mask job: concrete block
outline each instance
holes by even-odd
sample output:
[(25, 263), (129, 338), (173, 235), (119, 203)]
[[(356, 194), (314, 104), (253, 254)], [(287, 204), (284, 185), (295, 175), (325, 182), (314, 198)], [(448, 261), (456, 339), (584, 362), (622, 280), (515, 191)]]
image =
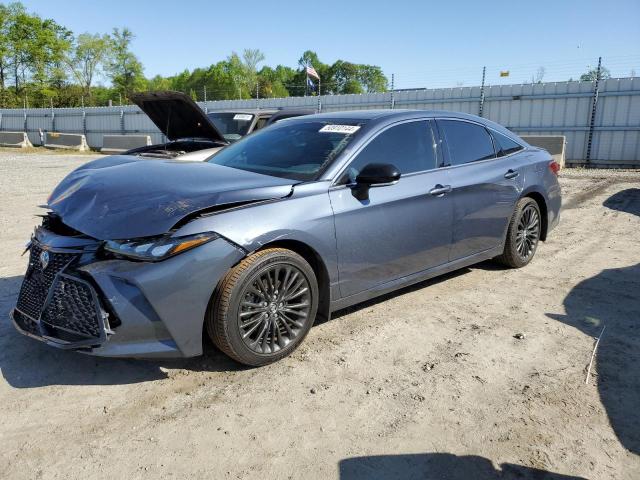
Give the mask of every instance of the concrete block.
[(520, 137), (530, 145), (544, 149), (550, 153), (555, 161), (561, 166), (561, 168), (565, 166), (566, 138), (565, 136), (557, 135), (538, 136), (530, 135), (524, 135)]
[(0, 146), (5, 147), (11, 147), (22, 148), (33, 147), (28, 137), (26, 132), (14, 132), (0, 131)]
[(67, 149), (79, 151), (85, 151), (89, 150), (85, 135), (81, 134), (62, 133), (54, 132), (45, 132), (45, 148), (62, 149)]
[(115, 154), (122, 153), (135, 148), (152, 145), (151, 136), (147, 135), (103, 135), (103, 145), (100, 151), (101, 153), (110, 154)]

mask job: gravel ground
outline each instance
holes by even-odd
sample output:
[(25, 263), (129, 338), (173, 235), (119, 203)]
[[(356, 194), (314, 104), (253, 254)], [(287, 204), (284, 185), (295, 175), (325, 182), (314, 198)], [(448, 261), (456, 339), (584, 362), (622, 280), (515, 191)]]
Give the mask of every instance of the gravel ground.
[[(100, 359), (52, 349), (17, 334), (6, 317), (0, 321), (0, 473), (9, 479), (186, 478), (339, 478), (343, 480), (395, 478), (458, 479), (526, 478), (537, 479), (640, 479), (640, 328), (640, 172), (566, 170), (561, 175), (565, 201), (561, 224), (540, 248), (533, 263), (521, 270), (507, 270), (486, 262), (336, 314), (334, 319), (314, 327), (299, 351), (279, 363), (258, 369), (243, 369), (207, 345), (205, 357), (175, 362), (154, 362)], [(27, 262), (21, 251), (38, 219), (34, 216), (57, 181), (91, 156), (45, 155), (0, 152), (0, 309), (5, 315), (13, 306)], [(588, 384), (584, 379), (595, 341), (606, 324)]]

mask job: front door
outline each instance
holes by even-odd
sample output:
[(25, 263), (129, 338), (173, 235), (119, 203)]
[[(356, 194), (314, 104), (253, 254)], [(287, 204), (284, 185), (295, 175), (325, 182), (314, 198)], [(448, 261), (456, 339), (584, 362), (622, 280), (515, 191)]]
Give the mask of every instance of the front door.
[[(397, 124), (381, 132), (359, 152), (349, 166), (338, 185), (332, 188), (329, 193), (334, 214), (339, 268), (339, 283), (342, 297), (348, 297), (398, 278), (446, 263), (449, 255), (453, 214), (450, 196), (441, 192), (449, 185), (447, 172), (437, 167), (434, 138), (429, 121), (421, 120)], [(349, 186), (362, 168), (371, 163), (391, 163), (401, 171), (401, 179), (396, 184), (370, 188), (367, 200), (359, 200)]]

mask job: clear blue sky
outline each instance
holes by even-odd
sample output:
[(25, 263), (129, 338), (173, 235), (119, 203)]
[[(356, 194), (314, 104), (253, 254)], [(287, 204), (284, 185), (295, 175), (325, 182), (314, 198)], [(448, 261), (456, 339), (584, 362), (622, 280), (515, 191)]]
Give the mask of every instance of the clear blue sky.
[[(482, 66), (487, 65), (489, 84), (519, 83), (530, 80), (540, 66), (545, 68), (544, 81), (559, 81), (577, 77), (601, 57), (614, 76), (628, 76), (633, 69), (640, 76), (640, 0), (581, 1), (541, 0), (534, 2), (512, 1), (376, 1), (335, 0), (311, 1), (219, 1), (113, 0), (97, 2), (78, 0), (22, 0), (29, 10), (54, 19), (75, 32), (109, 32), (114, 27), (128, 27), (137, 35), (132, 48), (144, 64), (146, 76), (171, 74), (220, 61), (232, 51), (240, 52), (245, 48), (258, 48), (264, 51), (268, 65), (284, 64), (295, 67), (302, 52), (308, 49), (316, 51), (323, 62), (331, 63), (337, 59), (380, 65), (389, 77), (395, 72), (397, 88), (431, 86), (478, 85)], [(499, 70), (510, 70), (509, 78), (499, 78)]]

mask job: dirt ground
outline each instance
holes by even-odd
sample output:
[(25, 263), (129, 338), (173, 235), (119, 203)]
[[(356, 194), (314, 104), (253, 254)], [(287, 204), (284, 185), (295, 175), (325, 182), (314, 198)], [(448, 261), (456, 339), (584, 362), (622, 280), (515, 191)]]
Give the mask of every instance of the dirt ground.
[[(34, 217), (56, 183), (73, 168), (88, 160), (89, 156), (0, 154), (0, 477), (10, 479), (185, 478), (368, 479), (399, 478), (456, 479), (528, 478), (535, 479), (638, 479), (640, 471), (640, 172), (564, 170), (561, 177), (565, 202), (561, 224), (540, 247), (533, 263), (521, 270), (506, 270), (487, 262), (338, 313), (331, 321), (315, 326), (300, 349), (282, 362), (259, 369), (243, 369), (207, 345), (205, 357), (173, 362), (154, 362), (102, 359), (48, 348), (15, 332), (6, 315), (15, 302), (27, 259), (20, 255), (38, 218)], [(588, 385), (584, 379), (596, 338), (606, 325)]]

